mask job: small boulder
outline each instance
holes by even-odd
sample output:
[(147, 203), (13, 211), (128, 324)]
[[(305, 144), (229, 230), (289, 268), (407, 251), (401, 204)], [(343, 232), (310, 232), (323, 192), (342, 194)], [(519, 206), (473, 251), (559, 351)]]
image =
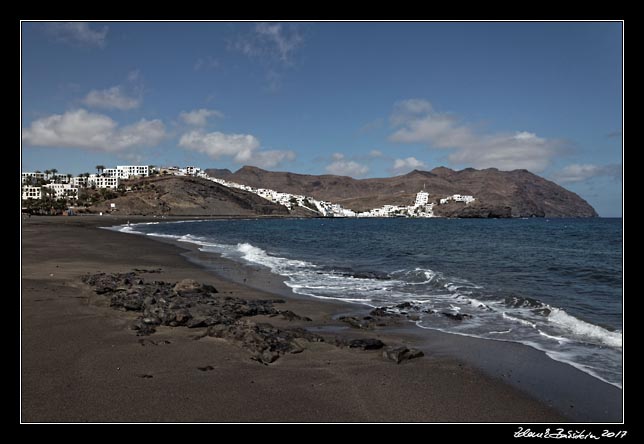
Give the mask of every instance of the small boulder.
[(338, 318), (338, 319), (350, 325), (351, 327), (361, 329), (366, 329), (370, 328), (370, 324), (369, 321), (361, 320), (355, 317), (351, 316), (345, 316)]
[(144, 317), (142, 320), (143, 323), (147, 325), (158, 325), (161, 323), (160, 319), (159, 319), (155, 317)]
[(372, 316), (380, 317), (389, 316), (392, 314), (388, 313), (384, 307), (380, 307), (373, 309), (369, 314)]
[(177, 326), (178, 325), (185, 325), (192, 317), (192, 316), (188, 310), (184, 309), (180, 309), (175, 312), (176, 316), (175, 321)]
[(465, 319), (472, 318), (472, 315), (458, 313), (454, 314), (446, 312), (441, 313), (452, 320), (461, 321)]
[(261, 352), (258, 352), (254, 355), (253, 355), (251, 359), (255, 360), (263, 364), (267, 365), (277, 360), (280, 356), (278, 352), (269, 350), (265, 350)]
[(400, 347), (391, 347), (383, 351), (383, 358), (394, 361), (398, 364), (404, 361), (424, 356), (424, 353), (420, 350), (412, 348), (408, 348), (404, 346)]
[(198, 282), (192, 279), (185, 279), (180, 281), (175, 284), (173, 288), (174, 292), (179, 293), (192, 293), (201, 291), (203, 286)]
[(207, 325), (204, 318), (193, 318), (188, 321), (187, 320), (186, 326), (189, 328), (193, 328), (206, 327)]
[(206, 284), (202, 284), (202, 291), (206, 293), (218, 293), (218, 291), (214, 286)]
[(359, 339), (351, 340), (348, 344), (350, 348), (359, 348), (363, 350), (374, 350), (381, 349), (385, 344), (381, 340), (373, 338), (366, 339)]
[(134, 322), (135, 323), (131, 326), (132, 330), (138, 331), (137, 332), (137, 336), (147, 336), (155, 332), (156, 330), (153, 326), (145, 323), (141, 320), (138, 320)]
[(310, 318), (301, 316), (296, 314), (290, 310), (282, 310), (284, 311), (279, 311), (279, 314), (285, 319), (289, 321), (301, 320), (306, 321), (311, 321), (311, 319)]

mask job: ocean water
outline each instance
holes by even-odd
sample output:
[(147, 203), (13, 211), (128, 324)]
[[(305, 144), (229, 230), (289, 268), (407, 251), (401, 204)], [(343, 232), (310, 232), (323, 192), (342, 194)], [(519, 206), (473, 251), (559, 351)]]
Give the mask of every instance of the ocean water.
[[(308, 297), (336, 299), (377, 307), (410, 302), (417, 306), (418, 327), (495, 340), (520, 342), (544, 351), (552, 358), (572, 365), (587, 373), (622, 388), (622, 219), (400, 219), (389, 219), (291, 219), (186, 221), (139, 224), (115, 228), (129, 233), (168, 237), (197, 244), (202, 251), (216, 253), (240, 262), (268, 267), (273, 273), (283, 276), (294, 293)], [(441, 313), (466, 314), (472, 317), (456, 322)]]

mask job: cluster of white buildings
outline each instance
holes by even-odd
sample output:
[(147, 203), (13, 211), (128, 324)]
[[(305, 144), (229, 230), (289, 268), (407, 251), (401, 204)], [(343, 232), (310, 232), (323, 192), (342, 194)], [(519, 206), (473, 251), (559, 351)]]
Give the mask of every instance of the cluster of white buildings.
[(387, 205), (364, 212), (358, 213), (356, 217), (424, 217), (422, 218), (434, 217), (433, 210), (434, 203), (429, 203), (429, 194), (423, 190), (417, 193), (414, 204), (409, 206), (405, 206)]
[(476, 199), (472, 196), (468, 195), (453, 194), (455, 195), (450, 196), (440, 199), (440, 204), (446, 204), (450, 201), (461, 202), (465, 202), (463, 203), (468, 204), (474, 201)]
[[(150, 172), (149, 166), (145, 165), (127, 165), (114, 168), (107, 168), (103, 169), (101, 174), (90, 174), (75, 176), (68, 174), (33, 172), (24, 172), (21, 174), (22, 182), (22, 199), (41, 199), (49, 192), (54, 199), (64, 198), (74, 200), (78, 199), (79, 192), (79, 188), (90, 187), (109, 189), (117, 189), (122, 179), (128, 179), (132, 177), (142, 177), (149, 176)], [(51, 182), (41, 186), (35, 185), (39, 180)]]
[(118, 166), (115, 168), (107, 168), (102, 170), (103, 177), (108, 177), (122, 179), (128, 179), (134, 176), (145, 177), (149, 176), (150, 172), (149, 166), (143, 165), (132, 165), (128, 166)]
[[(388, 205), (362, 212), (357, 212), (347, 209), (336, 203), (318, 200), (307, 196), (281, 192), (265, 188), (256, 188), (219, 178), (211, 177), (198, 167), (190, 166), (183, 168), (174, 166), (170, 167), (153, 168), (143, 165), (130, 165), (103, 169), (101, 174), (87, 174), (74, 177), (69, 174), (48, 174), (37, 172), (22, 172), (22, 199), (41, 199), (45, 193), (42, 188), (48, 188), (55, 198), (66, 198), (74, 200), (78, 198), (79, 188), (88, 187), (115, 189), (119, 187), (120, 181), (134, 177), (145, 177), (153, 173), (164, 175), (187, 176), (195, 176), (215, 182), (226, 187), (239, 189), (253, 193), (269, 201), (283, 205), (292, 210), (297, 207), (328, 217), (418, 217), (425, 218), (434, 217), (433, 209), (436, 203), (429, 201), (429, 194), (425, 191), (418, 192), (413, 205), (406, 206)], [(456, 194), (439, 199), (439, 205), (445, 204), (451, 201), (462, 202), (469, 204), (475, 200), (474, 196)], [(51, 182), (41, 187), (32, 185), (39, 179)]]
[(190, 176), (197, 176), (206, 178), (210, 176), (207, 176), (199, 167), (191, 166), (187, 166), (182, 168), (175, 166), (170, 167), (163, 167), (154, 169), (160, 174), (163, 175)]
[[(357, 212), (327, 201), (322, 201), (306, 196), (286, 193), (264, 188), (256, 188), (203, 174), (202, 177), (228, 187), (240, 189), (253, 193), (270, 201), (284, 205), (290, 210), (297, 206), (314, 211), (323, 216), (330, 217), (412, 217), (428, 218), (434, 217), (433, 209), (436, 203), (429, 203), (429, 193), (422, 191), (418, 192), (413, 205), (407, 206), (386, 205), (382, 207), (363, 212)], [(441, 205), (451, 200), (463, 202), (468, 204), (474, 201), (474, 197), (456, 194), (440, 200)]]
[[(423, 190), (417, 193), (415, 201), (413, 205), (405, 206), (387, 205), (364, 212), (360, 212), (355, 216), (360, 217), (411, 217), (428, 218), (435, 217), (433, 212), (434, 208), (437, 204), (433, 202), (429, 203), (429, 194)], [(466, 205), (476, 200), (473, 196), (467, 195), (454, 194), (454, 195), (439, 199), (438, 205), (442, 205), (452, 201), (464, 202)]]
[(64, 184), (60, 183), (52, 183), (41, 186), (24, 185), (22, 188), (22, 200), (35, 199), (42, 199), (45, 195), (49, 194), (56, 199), (63, 198), (75, 200), (78, 199), (78, 195), (79, 187), (66, 183)]
[(227, 187), (239, 189), (253, 193), (269, 201), (283, 205), (292, 210), (298, 206), (306, 210), (318, 213), (323, 216), (336, 217), (355, 217), (356, 213), (351, 210), (343, 208), (341, 205), (332, 203), (327, 201), (321, 201), (307, 196), (281, 192), (265, 188), (257, 188), (222, 179), (209, 176), (204, 173), (202, 174), (197, 174), (197, 176), (213, 181)]

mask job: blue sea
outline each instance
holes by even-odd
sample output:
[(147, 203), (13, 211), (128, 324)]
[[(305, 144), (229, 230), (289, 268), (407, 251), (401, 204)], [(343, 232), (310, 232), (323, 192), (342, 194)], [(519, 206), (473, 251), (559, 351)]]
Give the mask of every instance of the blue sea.
[[(202, 251), (215, 253), (239, 262), (264, 266), (284, 278), (294, 293), (307, 297), (341, 300), (374, 307), (388, 306), (409, 302), (419, 306), (417, 327), (494, 340), (519, 342), (543, 351), (553, 359), (567, 363), (606, 382), (622, 388), (622, 300), (623, 294), (622, 219), (597, 218), (591, 219), (338, 219), (215, 220), (149, 223), (118, 227), (120, 231), (170, 238), (199, 245)], [(441, 313), (466, 314), (473, 316), (457, 322)]]

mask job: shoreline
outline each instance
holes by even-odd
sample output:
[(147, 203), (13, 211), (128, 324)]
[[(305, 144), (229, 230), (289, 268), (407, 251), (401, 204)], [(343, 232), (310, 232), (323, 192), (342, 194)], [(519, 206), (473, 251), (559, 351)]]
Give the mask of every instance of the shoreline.
[[(471, 365), (494, 378), (499, 379), (553, 407), (578, 421), (592, 421), (599, 417), (611, 422), (622, 420), (622, 389), (576, 367), (570, 363), (552, 358), (545, 351), (532, 346), (516, 342), (480, 338), (421, 327), (409, 321), (400, 326), (387, 326), (384, 330), (396, 330), (412, 337), (418, 347), (429, 353), (442, 355)], [(186, 250), (183, 256), (223, 278), (260, 290), (267, 290), (280, 296), (306, 301), (317, 301), (322, 304), (331, 304), (336, 307), (335, 320), (340, 316), (365, 316), (374, 307), (356, 302), (355, 303), (333, 299), (316, 298), (295, 293), (284, 282), (289, 278), (274, 274), (263, 267), (252, 264), (247, 264), (226, 258), (215, 252), (201, 252), (196, 244), (160, 237), (142, 235), (156, 241), (170, 244)], [(220, 269), (233, 269), (233, 273), (222, 273)], [(344, 328), (346, 324), (339, 323)]]
[[(164, 281), (188, 276), (244, 298), (260, 298), (273, 294), (280, 276), (261, 276), (258, 287), (269, 290), (269, 294), (224, 278), (216, 270), (224, 267), (248, 280), (259, 276), (249, 267), (209, 253), (201, 253), (181, 243), (96, 229), (131, 222), (209, 219), (95, 216), (75, 217), (35, 217), (23, 221), (22, 306), (22, 417), (24, 421), (184, 421), (224, 422), (228, 421), (375, 422), (621, 422), (621, 391), (567, 365), (536, 354), (543, 353), (520, 344), (509, 346), (433, 331), (419, 335), (414, 325), (365, 332), (349, 329), (333, 318), (344, 310), (355, 312), (357, 305), (294, 295), (286, 296), (288, 309), (313, 319), (305, 328), (335, 331), (353, 337), (379, 337), (386, 343), (412, 344), (425, 351), (425, 357), (397, 365), (383, 360), (378, 353), (323, 347), (284, 357), (268, 367), (250, 361), (241, 349), (219, 341), (189, 340), (189, 329), (163, 327), (148, 339), (168, 338), (172, 345), (146, 348), (147, 361), (141, 357), (142, 348), (135, 333), (127, 328), (126, 314), (90, 303), (92, 296), (76, 279), (86, 271), (128, 271), (138, 264), (139, 268), (161, 265)], [(189, 413), (169, 405), (160, 412), (131, 412), (132, 408), (117, 409), (119, 402), (134, 392), (135, 399), (165, 398), (145, 388), (172, 373), (173, 377), (164, 381), (172, 387), (171, 394), (183, 389), (198, 400)], [(213, 356), (222, 373), (216, 384), (230, 411), (203, 396), (212, 389), (213, 381), (204, 381), (204, 375), (173, 367), (167, 362), (194, 362), (203, 353)], [(72, 353), (73, 361), (64, 360), (79, 343), (53, 344), (61, 357), (51, 371), (51, 338), (61, 337), (59, 320), (70, 317), (91, 330), (85, 333), (80, 325), (66, 324), (65, 328), (97, 339)], [(124, 372), (96, 370), (93, 345), (101, 351), (101, 359), (112, 362), (127, 357), (155, 376), (148, 380), (135, 377), (123, 379)], [(124, 390), (100, 391), (108, 400), (93, 400), (90, 394), (95, 385), (85, 379), (89, 367), (99, 374), (105, 386), (117, 381)], [(84, 390), (74, 390), (75, 407), (62, 408), (61, 402), (50, 385), (60, 380)], [(243, 397), (259, 395), (266, 404), (245, 410), (238, 407)], [(233, 382), (239, 372), (250, 375), (253, 387)], [(600, 383), (619, 391), (619, 413), (604, 411), (615, 408), (615, 392), (602, 389)], [(116, 341), (108, 348), (96, 346), (102, 338)], [(320, 387), (308, 384), (307, 376), (321, 380)], [(369, 378), (382, 381), (378, 388), (365, 383)], [(43, 385), (50, 389), (47, 401), (42, 400)], [(42, 372), (55, 374), (51, 380), (43, 382)], [(560, 384), (547, 388), (555, 374)], [(537, 373), (544, 375), (529, 382), (525, 378)], [(292, 409), (274, 401), (293, 402)], [(282, 372), (290, 376), (285, 381), (276, 376)], [(42, 258), (37, 249), (52, 252)], [(509, 365), (513, 375), (502, 377)], [(298, 399), (303, 396), (310, 402), (303, 405)], [(85, 319), (92, 319), (95, 332)], [(564, 383), (569, 377), (576, 384)], [(263, 396), (268, 390), (274, 398)], [(41, 310), (44, 301), (49, 309)], [(96, 409), (108, 405), (107, 411)]]

